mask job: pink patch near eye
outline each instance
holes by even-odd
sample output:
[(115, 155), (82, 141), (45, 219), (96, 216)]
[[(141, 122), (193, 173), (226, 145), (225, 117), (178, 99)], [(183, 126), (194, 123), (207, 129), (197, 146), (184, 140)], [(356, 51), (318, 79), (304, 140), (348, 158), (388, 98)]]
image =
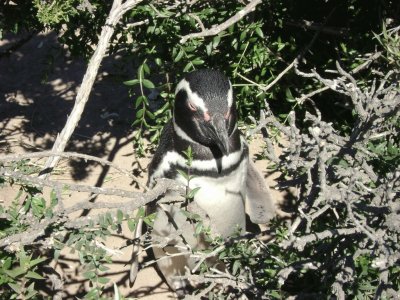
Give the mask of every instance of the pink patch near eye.
[(188, 104), (189, 108), (193, 111), (197, 111), (197, 109), (189, 100)]
[(204, 114), (204, 120), (207, 122), (211, 120), (211, 118), (208, 112), (206, 111)]
[(229, 111), (225, 114), (224, 118), (227, 120), (230, 116), (230, 110), (227, 110)]

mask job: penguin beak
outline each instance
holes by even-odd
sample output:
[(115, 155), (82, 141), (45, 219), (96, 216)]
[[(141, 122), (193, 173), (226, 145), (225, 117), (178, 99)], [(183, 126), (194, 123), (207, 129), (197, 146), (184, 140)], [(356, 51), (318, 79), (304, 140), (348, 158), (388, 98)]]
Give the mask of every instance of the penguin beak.
[(221, 114), (217, 113), (212, 117), (211, 122), (207, 122), (207, 127), (206, 125), (208, 136), (212, 141), (220, 150), (223, 155), (227, 155), (229, 151), (229, 139), (224, 116)]

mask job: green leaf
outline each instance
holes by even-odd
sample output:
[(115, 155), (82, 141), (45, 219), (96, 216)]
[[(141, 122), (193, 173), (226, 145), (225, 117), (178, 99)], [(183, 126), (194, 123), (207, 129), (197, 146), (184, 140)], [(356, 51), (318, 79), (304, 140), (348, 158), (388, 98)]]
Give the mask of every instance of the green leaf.
[(138, 210), (137, 213), (136, 218), (142, 218), (144, 217), (146, 212), (145, 207), (141, 206)]
[(157, 213), (152, 213), (154, 214), (151, 214), (144, 218), (143, 220), (145, 223), (147, 225), (151, 227), (153, 227), (154, 222), (156, 214)]
[(137, 85), (140, 81), (138, 79), (134, 79), (132, 80), (124, 81), (123, 83), (128, 86), (130, 86)]
[(244, 40), (245, 39), (247, 35), (247, 31), (246, 30), (242, 32), (239, 39), (240, 42)]
[(206, 50), (206, 52), (208, 56), (210, 56), (212, 52), (213, 43), (211, 41), (208, 45), (207, 43)]
[(141, 119), (136, 119), (132, 124), (132, 126), (134, 126), (140, 123), (141, 121)]
[(285, 94), (286, 96), (287, 101), (290, 102), (295, 102), (295, 99), (292, 94), (290, 88), (286, 88)]
[(270, 294), (270, 296), (278, 299), (281, 299), (281, 294), (279, 292), (275, 291), (271, 291)]
[(143, 102), (143, 96), (140, 96), (136, 98), (135, 103), (135, 109), (137, 109)]
[(25, 276), (25, 277), (35, 279), (41, 279), (39, 280), (45, 279), (45, 278), (41, 276), (41, 275), (37, 273), (32, 271), (28, 271), (28, 272)]
[(85, 299), (98, 299), (99, 290), (96, 288), (91, 289), (85, 296)]
[(183, 72), (188, 72), (192, 66), (192, 62), (188, 62), (190, 63), (187, 63), (183, 70)]
[(220, 43), (221, 37), (222, 36), (218, 35), (214, 37), (212, 42), (212, 46), (214, 49), (218, 47), (219, 43)]
[(110, 280), (109, 278), (105, 277), (98, 277), (97, 280), (98, 283), (103, 284), (107, 284)]
[(43, 197), (39, 196), (36, 196), (32, 197), (32, 207), (40, 210), (44, 208), (45, 206), (46, 208), (46, 203)]
[(18, 294), (20, 294), (21, 290), (20, 291), (21, 287), (20, 284), (12, 283), (8, 283), (9, 286)]
[(50, 198), (51, 202), (50, 205), (51, 207), (55, 207), (58, 203), (58, 200), (56, 191), (53, 189), (52, 189), (50, 194)]
[(241, 266), (241, 264), (239, 260), (235, 260), (233, 264), (232, 271), (233, 275), (236, 275), (237, 274), (239, 269)]
[(280, 43), (279, 42), (277, 51), (279, 52), (284, 48), (285, 48), (286, 45), (284, 43)]
[(149, 74), (150, 74), (150, 69), (148, 65), (146, 64), (148, 63), (143, 63), (142, 65), (144, 73)]
[(11, 257), (9, 257), (5, 259), (1, 267), (1, 269), (6, 270), (7, 270), (11, 267), (12, 263), (12, 261)]
[(32, 197), (28, 196), (30, 197), (27, 197), (27, 198), (24, 205), (24, 211), (27, 212), (28, 212), (30, 207), (31, 207)]
[(133, 219), (128, 219), (127, 221), (128, 227), (131, 232), (134, 232), (135, 231), (137, 222)]
[(143, 68), (144, 67), (140, 66), (137, 71), (137, 78), (140, 80), (144, 78), (144, 73)]
[(152, 120), (156, 119), (155, 118), (154, 114), (150, 111), (148, 110), (146, 110), (146, 115)]
[(106, 266), (102, 265), (101, 265), (97, 268), (102, 272), (104, 272), (109, 270), (110, 268)]
[(188, 175), (185, 171), (179, 169), (177, 170), (180, 175), (187, 181), (189, 180), (189, 176)]
[(344, 43), (340, 43), (340, 46), (343, 52), (346, 53), (347, 52), (347, 48), (345, 44)]
[(261, 38), (264, 38), (264, 35), (261, 28), (259, 27), (258, 26), (255, 30), (256, 34)]
[(90, 280), (96, 277), (96, 273), (93, 271), (88, 271), (83, 273), (83, 277)]
[(136, 113), (136, 118), (138, 119), (142, 118), (142, 117), (144, 113), (143, 107), (142, 109), (138, 110)]
[(118, 223), (121, 223), (123, 219), (124, 216), (122, 211), (119, 209), (117, 211), (117, 219)]
[(29, 290), (29, 291), (25, 297), (25, 299), (29, 299), (35, 296), (38, 292), (36, 290), (32, 289), (33, 290)]
[(8, 275), (13, 278), (16, 278), (22, 274), (26, 273), (25, 272), (25, 269), (21, 267), (17, 267), (11, 270), (5, 270), (4, 272)]
[(202, 232), (203, 228), (203, 224), (201, 223), (197, 223), (195, 227), (195, 236), (197, 236)]
[(187, 197), (191, 199), (192, 197), (193, 199), (195, 195), (201, 187), (197, 187), (191, 190), (190, 191), (187, 196)]
[(142, 82), (143, 85), (147, 88), (151, 89), (155, 88), (155, 86), (151, 81), (147, 79), (143, 79)]
[(193, 61), (191, 62), (195, 65), (200, 65), (204, 64), (205, 61), (201, 59), (197, 58)]
[(57, 260), (59, 259), (61, 252), (61, 250), (60, 249), (56, 249), (54, 252), (54, 259)]
[(156, 58), (155, 61), (155, 63), (159, 66), (163, 65), (162, 64), (162, 60), (160, 58)]
[(174, 60), (174, 62), (179, 62), (182, 58), (184, 54), (184, 52), (182, 48), (181, 48)]

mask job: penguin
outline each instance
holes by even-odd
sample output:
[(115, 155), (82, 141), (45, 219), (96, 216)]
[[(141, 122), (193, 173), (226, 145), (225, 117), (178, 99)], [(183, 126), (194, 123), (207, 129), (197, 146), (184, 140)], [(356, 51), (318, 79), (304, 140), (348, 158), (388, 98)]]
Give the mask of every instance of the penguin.
[[(246, 211), (252, 222), (258, 224), (267, 223), (275, 214), (274, 205), (263, 177), (256, 169), (254, 164), (249, 157), (249, 148), (238, 128), (238, 116), (231, 82), (220, 70), (204, 69), (188, 73), (176, 86), (173, 116), (163, 129), (158, 147), (148, 167), (148, 185), (151, 189), (157, 178), (168, 178), (176, 180), (192, 189), (197, 189), (192, 202), (193, 210), (199, 212), (210, 227), (213, 235), (225, 238), (235, 234), (243, 234), (246, 229)], [(187, 279), (183, 279), (187, 269), (192, 270), (197, 262), (189, 255), (193, 250), (207, 248), (207, 243), (203, 237), (195, 234), (195, 226), (180, 206), (163, 204), (150, 210), (156, 213), (151, 235), (153, 240), (153, 252), (160, 271), (171, 288), (179, 294), (186, 290), (190, 284)], [(192, 154), (191, 166), (187, 166), (187, 157), (183, 154), (190, 146)], [(180, 171), (191, 175), (190, 182)]]

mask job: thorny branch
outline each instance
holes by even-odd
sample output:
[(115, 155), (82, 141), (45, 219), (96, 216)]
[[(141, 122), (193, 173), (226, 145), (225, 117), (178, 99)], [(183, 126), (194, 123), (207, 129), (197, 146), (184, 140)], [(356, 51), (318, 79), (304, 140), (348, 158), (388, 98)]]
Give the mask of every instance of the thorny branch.
[[(375, 160), (378, 156), (370, 149), (371, 138), (391, 140), (399, 135), (398, 128), (387, 122), (393, 118), (393, 125), (398, 122), (400, 107), (400, 97), (397, 74), (392, 70), (378, 80), (372, 80), (369, 86), (360, 86), (354, 76), (369, 66), (380, 57), (382, 53), (378, 52), (371, 55), (361, 65), (349, 72), (336, 63), (338, 77), (326, 79), (314, 69), (309, 73), (300, 71), (296, 65), (295, 70), (299, 76), (310, 78), (323, 86), (296, 99), (299, 106), (317, 94), (329, 89), (348, 97), (355, 111), (356, 119), (350, 134), (346, 136), (339, 133), (332, 124), (324, 121), (314, 104), (315, 115), (306, 112), (304, 121), (308, 124), (306, 129), (300, 130), (296, 125), (296, 115), (293, 110), (287, 117), (288, 124), (282, 125), (277, 121), (266, 102), (266, 110), (251, 133), (264, 129), (271, 138), (271, 128), (277, 129), (287, 142), (280, 160), (277, 156), (272, 143), (267, 143), (265, 154), (281, 169), (286, 171), (292, 178), (289, 182), (296, 182), (297, 188), (298, 215), (290, 226), (288, 238), (280, 243), (281, 248), (301, 253), (306, 249), (313, 249), (312, 259), (302, 266), (288, 266), (280, 271), (280, 282), (282, 286), (291, 274), (317, 266), (335, 279), (331, 292), (340, 299), (344, 299), (347, 289), (354, 283), (356, 271), (355, 262), (361, 254), (357, 250), (353, 255), (345, 251), (346, 243), (359, 245), (359, 250), (366, 250), (376, 262), (376, 266), (382, 271), (381, 282), (375, 296), (375, 300), (384, 295), (390, 297), (394, 291), (388, 280), (388, 270), (399, 263), (399, 257), (393, 258), (398, 249), (398, 242), (400, 231), (400, 223), (394, 220), (400, 218), (400, 206), (397, 201), (400, 194), (400, 167), (390, 166), (386, 173), (377, 173)], [(335, 247), (336, 262), (322, 264), (317, 259), (318, 255), (325, 256), (328, 247)], [(323, 218), (332, 218), (330, 229), (317, 229), (315, 224)]]
[[(16, 250), (19, 246), (33, 244), (39, 237), (47, 235), (46, 229), (55, 224), (61, 225), (62, 228), (82, 228), (90, 223), (97, 224), (102, 213), (96, 215), (84, 216), (69, 220), (68, 216), (72, 213), (86, 209), (94, 210), (106, 208), (110, 210), (122, 210), (126, 213), (130, 214), (140, 207), (145, 205), (160, 198), (170, 190), (174, 190), (179, 193), (184, 194), (182, 187), (174, 181), (166, 179), (160, 179), (154, 188), (144, 193), (111, 188), (94, 187), (86, 185), (75, 184), (62, 182), (26, 175), (19, 171), (15, 171), (5, 166), (0, 166), (0, 176), (12, 178), (14, 182), (19, 181), (29, 185), (35, 185), (39, 187), (49, 187), (55, 190), (65, 190), (89, 193), (96, 195), (112, 195), (130, 199), (130, 201), (118, 202), (101, 202), (93, 203), (85, 199), (74, 205), (69, 207), (65, 207), (61, 193), (57, 193), (59, 204), (54, 210), (55, 215), (51, 218), (41, 222), (33, 218), (29, 221), (30, 229), (24, 232), (11, 235), (4, 238), (0, 239), (0, 247), (5, 247), (10, 250)], [(47, 156), (43, 153), (38, 153), (22, 156), (23, 157), (40, 157)], [(0, 161), (11, 161), (11, 156), (1, 158)], [(56, 155), (71, 157), (70, 153), (64, 154), (60, 153)], [(115, 165), (115, 167), (123, 173), (126, 172)], [(102, 160), (98, 160), (108, 165), (112, 164)], [(54, 155), (56, 154), (50, 152), (46, 155)], [(2, 217), (8, 219), (5, 213)], [(18, 155), (15, 159), (22, 159)], [(74, 153), (73, 157), (80, 156)]]

